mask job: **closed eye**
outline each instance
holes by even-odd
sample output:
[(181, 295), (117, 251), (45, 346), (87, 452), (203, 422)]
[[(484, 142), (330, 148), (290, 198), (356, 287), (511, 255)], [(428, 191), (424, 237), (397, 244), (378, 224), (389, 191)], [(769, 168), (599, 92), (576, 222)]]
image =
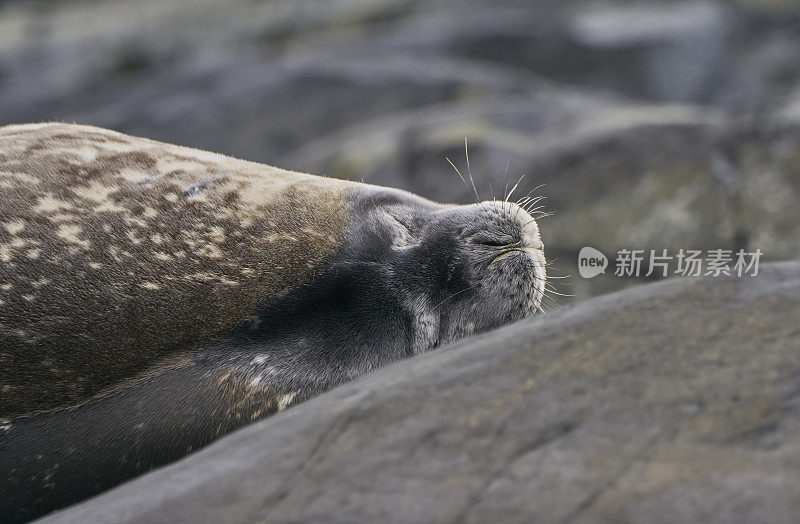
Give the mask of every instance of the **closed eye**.
[(519, 241), (514, 241), (514, 239), (510, 237), (480, 237), (474, 239), (475, 242), (482, 245), (493, 247), (510, 247), (514, 245), (519, 244)]

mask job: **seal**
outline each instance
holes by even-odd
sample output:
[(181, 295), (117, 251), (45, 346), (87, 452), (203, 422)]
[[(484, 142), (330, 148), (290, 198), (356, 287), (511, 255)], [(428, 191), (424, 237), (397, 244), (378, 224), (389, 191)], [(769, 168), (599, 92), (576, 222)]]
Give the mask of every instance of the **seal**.
[(0, 135), (0, 433), (0, 522), (27, 520), (97, 493), (143, 472), (176, 459), (249, 422), (263, 418), (381, 366), (534, 314), (545, 295), (545, 258), (536, 220), (518, 204), (492, 201), (463, 206), (439, 204), (404, 191), (299, 173), (89, 126), (48, 123), (0, 127)]

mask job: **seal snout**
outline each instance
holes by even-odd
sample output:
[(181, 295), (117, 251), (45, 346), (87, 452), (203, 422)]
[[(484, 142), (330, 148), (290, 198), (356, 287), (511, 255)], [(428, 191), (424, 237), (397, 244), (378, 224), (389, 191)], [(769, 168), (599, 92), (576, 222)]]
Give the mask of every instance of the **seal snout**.
[[(489, 218), (484, 237), (479, 235), (477, 242), (485, 245), (503, 247), (513, 246), (521, 250), (543, 251), (544, 247), (536, 220), (524, 209), (515, 203), (505, 202), (488, 201), (477, 204), (492, 216)], [(489, 238), (494, 240), (485, 241), (481, 238)]]
[(483, 231), (475, 236), (474, 242), (487, 250), (486, 274), (483, 278), (486, 284), (503, 294), (508, 304), (516, 304), (512, 318), (519, 318), (528, 315), (538, 309), (544, 295), (546, 278), (544, 247), (535, 218), (517, 204), (508, 202), (484, 202), (477, 205), (483, 215)]

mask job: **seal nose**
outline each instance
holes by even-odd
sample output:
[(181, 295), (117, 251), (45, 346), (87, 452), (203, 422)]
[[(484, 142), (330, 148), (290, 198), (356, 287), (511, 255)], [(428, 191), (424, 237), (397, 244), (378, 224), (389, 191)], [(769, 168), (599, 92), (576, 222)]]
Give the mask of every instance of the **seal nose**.
[(525, 248), (529, 248), (535, 250), (543, 251), (544, 247), (541, 239), (537, 222), (526, 210), (517, 204), (512, 202), (485, 201), (478, 205), (491, 207), (495, 209), (498, 214), (513, 217), (518, 221), (520, 227), (521, 237), (521, 245)]

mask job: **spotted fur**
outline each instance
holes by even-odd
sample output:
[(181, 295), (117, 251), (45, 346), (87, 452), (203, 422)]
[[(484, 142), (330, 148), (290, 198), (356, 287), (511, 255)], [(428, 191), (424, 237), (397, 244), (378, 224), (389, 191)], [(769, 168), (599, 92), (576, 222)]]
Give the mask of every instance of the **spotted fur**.
[(234, 328), (253, 311), (310, 279), (317, 267), (336, 250), (342, 238), (347, 205), (341, 193), (344, 182), (293, 172), (87, 126), (42, 124), (0, 127), (0, 368), (1, 416), (44, 410), (88, 398), (120, 379), (131, 376), (162, 356), (189, 351), (197, 344)]

